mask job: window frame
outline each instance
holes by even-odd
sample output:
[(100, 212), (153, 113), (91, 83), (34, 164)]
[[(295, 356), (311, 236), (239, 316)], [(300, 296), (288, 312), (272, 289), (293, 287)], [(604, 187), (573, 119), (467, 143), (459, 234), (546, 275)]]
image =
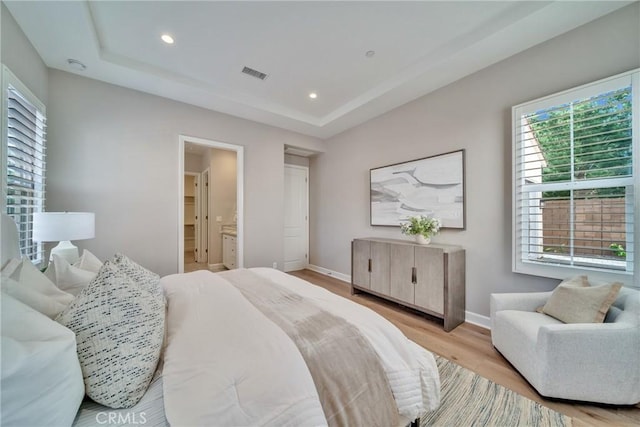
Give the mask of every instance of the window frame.
[[(1, 94), (2, 105), (0, 113), (1, 119), (1, 130), (2, 140), (0, 144), (2, 171), (2, 196), (0, 204), (3, 213), (7, 213), (8, 181), (7, 171), (8, 165), (8, 112), (9, 98), (7, 93), (10, 86), (14, 88), (17, 92), (43, 114), (46, 122), (46, 107), (42, 101), (23, 83), (20, 80), (6, 65), (2, 64), (1, 75), (2, 96)], [(43, 242), (36, 242), (36, 257), (30, 260), (37, 265), (45, 263), (45, 248)], [(43, 163), (43, 194), (40, 207), (38, 211), (45, 211), (46, 197), (46, 152), (45, 157), (42, 161)], [(46, 147), (47, 138), (45, 133), (44, 146)], [(20, 251), (24, 255), (24, 248), (20, 247)], [(20, 230), (20, 223), (18, 227)]]
[[(550, 278), (561, 279), (576, 275), (588, 275), (591, 281), (617, 281), (631, 287), (640, 287), (640, 268), (637, 261), (640, 257), (640, 85), (640, 69), (635, 69), (617, 75), (513, 106), (511, 122), (512, 128), (512, 272)], [(633, 239), (633, 250), (628, 252), (627, 263), (634, 271), (625, 271), (573, 265), (564, 265), (560, 263), (545, 263), (527, 260), (522, 256), (528, 252), (523, 246), (530, 235), (519, 230), (526, 227), (519, 225), (525, 215), (519, 216), (519, 203), (528, 202), (522, 195), (524, 187), (519, 181), (525, 181), (525, 176), (518, 173), (519, 163), (523, 157), (519, 158), (518, 149), (520, 144), (521, 118), (526, 114), (604, 93), (617, 89), (630, 82), (632, 90), (632, 174), (631, 181), (633, 188), (633, 223), (632, 227)], [(577, 186), (590, 186), (596, 182), (586, 182), (578, 183)], [(565, 183), (551, 183), (560, 189)], [(569, 184), (564, 189), (572, 189), (576, 184)], [(611, 188), (616, 178), (610, 178)], [(626, 179), (616, 179), (621, 182)], [(532, 186), (528, 186), (528, 193)]]

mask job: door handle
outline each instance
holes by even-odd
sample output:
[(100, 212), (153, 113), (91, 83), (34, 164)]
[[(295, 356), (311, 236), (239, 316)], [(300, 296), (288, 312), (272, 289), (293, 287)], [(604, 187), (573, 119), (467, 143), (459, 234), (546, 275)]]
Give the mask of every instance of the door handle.
[(412, 267), (412, 274), (411, 278), (412, 284), (416, 285), (417, 283), (417, 271), (416, 267)]
[(370, 259), (368, 259), (368, 272), (371, 272), (372, 270), (372, 260)]

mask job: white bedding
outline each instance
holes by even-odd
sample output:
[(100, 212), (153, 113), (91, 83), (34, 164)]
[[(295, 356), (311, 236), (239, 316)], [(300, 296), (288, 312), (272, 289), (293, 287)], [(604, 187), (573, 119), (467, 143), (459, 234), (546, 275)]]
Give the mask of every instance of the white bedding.
[[(220, 275), (202, 271), (165, 277), (160, 281), (168, 300), (166, 338), (161, 376), (155, 379), (141, 402), (128, 410), (113, 411), (89, 402), (84, 402), (74, 426), (95, 425), (97, 414), (102, 410), (108, 414), (122, 411), (122, 417), (145, 416), (147, 426), (183, 425), (232, 426), (250, 425), (273, 426), (316, 426), (327, 425), (314, 383), (302, 357), (290, 338), (258, 310), (232, 285)], [(382, 364), (400, 414), (405, 421), (413, 420), (438, 406), (440, 385), (437, 367), (431, 354), (406, 338), (397, 328), (373, 311), (295, 277), (269, 268), (256, 268), (251, 271), (303, 296), (331, 314), (343, 318), (358, 328), (377, 353)]]
[[(245, 299), (239, 291), (220, 276), (205, 271), (186, 274), (167, 276), (161, 282), (168, 300), (167, 335), (163, 374), (165, 411), (171, 425), (269, 425), (278, 426), (327, 425), (314, 384), (302, 357), (288, 336)], [(350, 322), (369, 340), (382, 362), (400, 414), (408, 419), (414, 419), (439, 405), (439, 375), (432, 355), (410, 341), (394, 326), (372, 311), (297, 278), (272, 269), (251, 269), (256, 273), (308, 298), (325, 310)]]
[(297, 349), (289, 337), (250, 304), (237, 289), (216, 274), (204, 271), (168, 276), (160, 280), (168, 303), (166, 339), (163, 374), (165, 411), (170, 425), (206, 426), (232, 426), (249, 425), (282, 426), (323, 425), (324, 417), (312, 379)]
[(366, 307), (352, 302), (320, 287), (275, 269), (265, 268), (252, 268), (253, 272), (274, 281), (292, 291), (301, 295), (332, 314), (343, 318), (357, 327), (373, 346), (382, 361), (399, 410), (400, 415), (412, 420), (428, 411), (436, 409), (440, 402), (440, 386), (438, 370), (433, 355), (404, 336), (402, 332), (384, 318)]
[(87, 398), (83, 401), (73, 423), (73, 427), (93, 427), (101, 425), (112, 427), (120, 427), (137, 425), (147, 427), (170, 427), (165, 417), (163, 398), (163, 388), (161, 372), (157, 371), (142, 399), (133, 408), (117, 409), (108, 408), (93, 401)]

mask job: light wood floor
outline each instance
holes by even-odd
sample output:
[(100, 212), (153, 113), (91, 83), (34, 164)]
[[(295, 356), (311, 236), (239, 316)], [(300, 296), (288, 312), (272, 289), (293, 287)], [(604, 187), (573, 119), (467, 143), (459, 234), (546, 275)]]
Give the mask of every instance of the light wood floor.
[(322, 287), (330, 291), (373, 309), (393, 323), (409, 338), (430, 351), (446, 358), (526, 397), (573, 418), (573, 427), (594, 426), (640, 426), (640, 404), (635, 406), (616, 406), (589, 404), (547, 399), (540, 396), (524, 379), (492, 346), (489, 330), (467, 323), (461, 325), (449, 333), (445, 332), (437, 320), (401, 308), (396, 304), (365, 294), (351, 295), (349, 285), (337, 279), (307, 270), (290, 273)]

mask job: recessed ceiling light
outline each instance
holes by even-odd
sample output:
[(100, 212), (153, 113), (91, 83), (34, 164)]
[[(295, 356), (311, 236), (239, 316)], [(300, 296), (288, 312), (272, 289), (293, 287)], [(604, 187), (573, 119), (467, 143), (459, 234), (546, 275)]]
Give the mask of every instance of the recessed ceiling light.
[(168, 34), (163, 34), (161, 37), (162, 41), (166, 43), (167, 44), (173, 44), (174, 42), (174, 40), (172, 36)]
[(375, 51), (374, 50), (370, 50), (365, 53), (365, 55), (368, 59), (369, 58), (373, 57), (375, 55)]
[(67, 61), (70, 68), (77, 71), (82, 71), (86, 70), (87, 66), (81, 62), (77, 60), (73, 59), (68, 59)]
[(309, 93), (309, 98), (314, 99), (318, 98), (317, 97), (317, 93), (313, 92)]

